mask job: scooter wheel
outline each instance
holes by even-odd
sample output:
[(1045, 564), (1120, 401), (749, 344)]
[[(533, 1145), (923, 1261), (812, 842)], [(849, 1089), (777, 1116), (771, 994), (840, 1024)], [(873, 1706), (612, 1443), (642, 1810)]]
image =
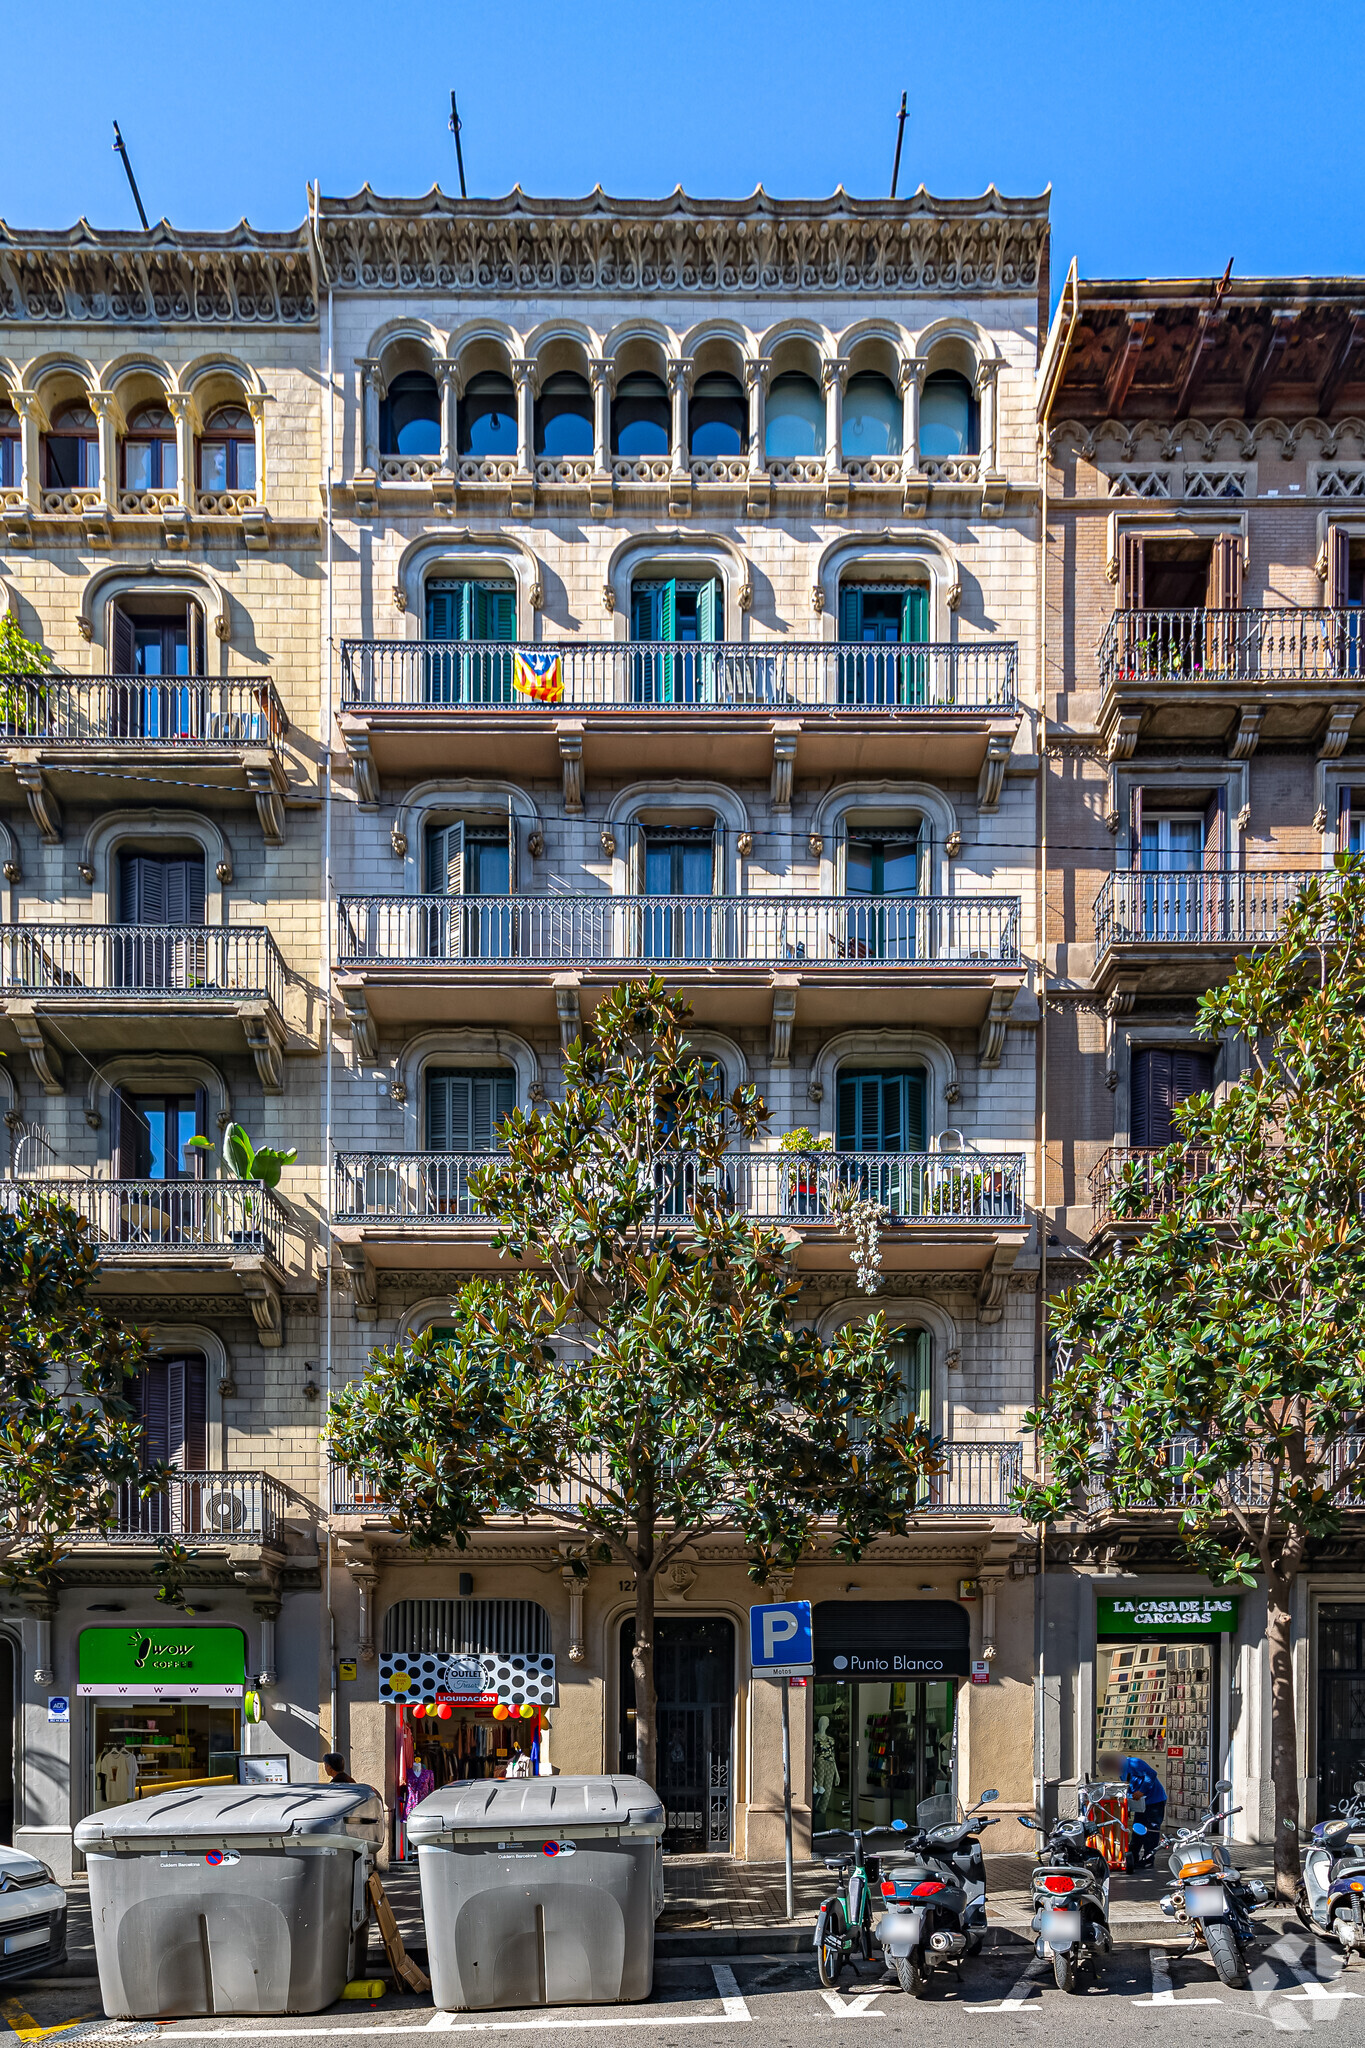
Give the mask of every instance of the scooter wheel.
[(894, 1964), (902, 1991), (917, 1998), (926, 1997), (928, 1989), (928, 1974), (921, 1962), (912, 1956), (894, 1958)]
[(1062, 1991), (1069, 1994), (1079, 1991), (1079, 1973), (1075, 1958), (1071, 1953), (1062, 1954), (1054, 1951), (1052, 1958), (1056, 1985)]
[(1302, 1925), (1311, 1933), (1320, 1932), (1315, 1928), (1304, 1885), (1301, 1881), (1296, 1887), (1294, 1901), (1295, 1913)]
[(1235, 1935), (1230, 1927), (1220, 1921), (1206, 1925), (1205, 1933), (1210, 1953), (1220, 1981), (1230, 1988), (1246, 1988), (1248, 1981), (1244, 1961)]
[(816, 1936), (816, 1950), (820, 1982), (827, 1990), (836, 1988), (847, 1958), (846, 1939), (846, 1921), (841, 1902), (832, 1899), (821, 1909)]

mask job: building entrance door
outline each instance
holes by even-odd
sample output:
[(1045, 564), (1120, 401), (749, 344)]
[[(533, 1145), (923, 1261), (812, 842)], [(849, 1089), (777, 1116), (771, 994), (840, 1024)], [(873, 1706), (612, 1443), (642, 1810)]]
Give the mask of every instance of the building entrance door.
[(1338, 1802), (1350, 1794), (1353, 1784), (1365, 1775), (1365, 1604), (1329, 1603), (1319, 1609), (1318, 1738), (1318, 1818), (1326, 1818)]
[[(689, 1616), (660, 1616), (656, 1621), (655, 1674), (658, 1728), (658, 1789), (665, 1808), (664, 1849), (669, 1852), (727, 1853), (731, 1846), (733, 1717), (735, 1684), (735, 1634), (728, 1618)], [(621, 1628), (620, 1770), (629, 1774), (636, 1769), (635, 1697), (631, 1663), (635, 1633), (633, 1616)]]

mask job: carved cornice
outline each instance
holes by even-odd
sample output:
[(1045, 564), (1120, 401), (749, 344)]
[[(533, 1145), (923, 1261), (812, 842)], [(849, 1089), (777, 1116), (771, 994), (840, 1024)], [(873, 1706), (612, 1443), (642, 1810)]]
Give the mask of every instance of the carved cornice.
[(941, 200), (921, 189), (905, 200), (855, 200), (840, 190), (821, 201), (775, 201), (760, 188), (747, 199), (699, 202), (678, 191), (665, 200), (613, 200), (598, 188), (582, 200), (529, 198), (518, 189), (497, 200), (455, 200), (436, 188), (420, 199), (383, 199), (366, 187), (352, 197), (320, 199), (318, 228), (327, 274), (338, 289), (364, 292), (460, 291), (489, 296), (551, 293), (729, 295), (825, 291), (844, 297), (856, 293), (1033, 294), (1048, 245), (1048, 198), (1004, 198), (992, 187), (978, 199)]
[(180, 234), (163, 221), (148, 233), (97, 232), (83, 220), (62, 234), (18, 232), (0, 222), (0, 319), (44, 324), (89, 323), (215, 327), (307, 326), (318, 319), (311, 239), (304, 228), (282, 233), (259, 233), (244, 223), (224, 233)]

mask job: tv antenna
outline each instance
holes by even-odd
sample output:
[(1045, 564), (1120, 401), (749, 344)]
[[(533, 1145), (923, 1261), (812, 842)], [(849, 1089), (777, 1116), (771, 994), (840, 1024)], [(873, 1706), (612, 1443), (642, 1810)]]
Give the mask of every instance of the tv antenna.
[(150, 232), (150, 225), (140, 195), (126, 146), (121, 135), (118, 122), (114, 120), (113, 124), (114, 138), (113, 149), (120, 155), (144, 232)]
[(467, 193), (461, 141), (461, 124), (458, 112), (455, 92), (452, 88), (450, 97), (451, 103), (451, 112), (449, 126), (454, 136), (461, 195), (462, 199), (467, 197)]
[(903, 91), (898, 117), (897, 134), (890, 193), (892, 199), (896, 198), (905, 124), (907, 117), (907, 93)]

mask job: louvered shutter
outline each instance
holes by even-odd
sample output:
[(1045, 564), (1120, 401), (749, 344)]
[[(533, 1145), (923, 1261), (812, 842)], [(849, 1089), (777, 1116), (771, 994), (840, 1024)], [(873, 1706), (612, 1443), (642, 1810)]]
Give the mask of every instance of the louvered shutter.
[(183, 1364), (183, 1408), (182, 1469), (191, 1472), (205, 1472), (208, 1468), (207, 1367), (203, 1359), (187, 1358)]
[(902, 1077), (897, 1075), (883, 1076), (880, 1092), (880, 1125), (876, 1150), (891, 1152), (903, 1149), (902, 1121), (903, 1091)]
[(130, 925), (139, 921), (141, 900), (139, 856), (128, 852), (120, 852), (118, 859), (118, 922)]
[(631, 895), (643, 895), (645, 891), (645, 832), (638, 823), (632, 822), (625, 829), (627, 839), (626, 854), (627, 878), (627, 893)]
[(1353, 851), (1351, 840), (1352, 832), (1352, 790), (1344, 785), (1339, 791), (1339, 810), (1336, 851), (1341, 852)]
[(720, 638), (719, 623), (723, 617), (723, 605), (719, 579), (713, 578), (702, 585), (698, 600), (698, 639), (703, 642), (713, 642)]
[(516, 640), (516, 589), (477, 585), (475, 591), (473, 639), (509, 642)]
[(1230, 857), (1228, 841), (1228, 809), (1226, 784), (1213, 792), (1204, 807), (1204, 866), (1206, 871), (1218, 870), (1228, 866)]
[(135, 673), (136, 662), (134, 630), (132, 621), (122, 609), (116, 606), (112, 610), (112, 629), (111, 666), (113, 674), (128, 675)]
[(722, 819), (714, 818), (711, 841), (712, 853), (711, 894), (723, 897), (727, 892), (726, 828)]
[(839, 593), (839, 637), (842, 642), (855, 643), (862, 640), (862, 592), (856, 584), (841, 585)]
[(1150, 1127), (1150, 1061), (1146, 1051), (1136, 1051), (1132, 1056), (1130, 1074), (1130, 1123), (1131, 1141), (1134, 1146), (1146, 1146), (1149, 1142), (1147, 1134)]
[(658, 585), (636, 584), (632, 586), (631, 609), (631, 637), (637, 641), (651, 641), (662, 637), (658, 631), (659, 593)]
[(426, 1148), (433, 1151), (447, 1151), (451, 1149), (450, 1136), (449, 1092), (445, 1076), (429, 1072), (425, 1077), (426, 1117)]
[(859, 1130), (858, 1099), (859, 1077), (851, 1074), (839, 1076), (837, 1099), (837, 1148), (842, 1151), (858, 1150), (858, 1134)]
[(924, 1072), (920, 1070), (909, 1072), (905, 1078), (905, 1113), (903, 1131), (903, 1148), (908, 1151), (922, 1151), (926, 1148), (925, 1109), (926, 1090)]
[(1328, 608), (1343, 608), (1349, 603), (1350, 575), (1350, 532), (1341, 525), (1333, 524), (1328, 527), (1327, 540), (1327, 569), (1325, 599)]
[(900, 1405), (902, 1414), (908, 1419), (916, 1419), (927, 1427), (932, 1427), (932, 1357), (930, 1333), (925, 1330), (904, 1330), (895, 1345), (894, 1352), (900, 1367), (904, 1391)]
[(465, 887), (465, 826), (462, 820), (448, 826), (432, 828), (427, 837), (426, 886), (427, 894), (463, 895)]
[[(1213, 1054), (1208, 1050), (1188, 1046), (1174, 1048), (1172, 1055), (1172, 1111), (1190, 1096), (1207, 1092), (1213, 1085)], [(1181, 1134), (1173, 1119), (1171, 1140), (1178, 1139)]]
[(1171, 1143), (1174, 1100), (1173, 1057), (1170, 1048), (1154, 1047), (1135, 1052), (1131, 1072), (1131, 1120), (1132, 1144), (1139, 1147), (1161, 1147)]
[(471, 585), (466, 581), (452, 581), (428, 586), (426, 597), (427, 618), (426, 622), (427, 638), (434, 641), (454, 641), (471, 637)]
[(170, 1461), (171, 1430), (168, 1409), (168, 1366), (165, 1360), (150, 1360), (144, 1366), (140, 1387), (144, 1463), (150, 1466)]
[(1140, 784), (1134, 783), (1129, 788), (1130, 866), (1135, 869), (1142, 867), (1143, 829), (1143, 790)]
[(187, 646), (190, 651), (190, 671), (193, 675), (202, 676), (207, 673), (205, 620), (201, 608), (192, 601), (187, 608)]
[(1242, 592), (1242, 552), (1240, 536), (1232, 534), (1221, 534), (1214, 539), (1209, 562), (1206, 590), (1206, 606), (1214, 611), (1240, 608)]
[(205, 915), (205, 866), (202, 858), (169, 859), (164, 864), (165, 922), (172, 925), (203, 925)]
[(661, 585), (658, 595), (658, 639), (672, 643), (676, 638), (676, 580), (669, 579)]
[(835, 833), (833, 866), (834, 872), (833, 887), (835, 896), (845, 896), (848, 892), (848, 830), (846, 821), (841, 820)]
[(1118, 543), (1118, 578), (1117, 601), (1119, 610), (1142, 610), (1145, 605), (1145, 540), (1143, 536), (1127, 531), (1120, 531)]
[(901, 639), (906, 644), (922, 643), (928, 640), (928, 589), (925, 585), (914, 584), (906, 587), (902, 604)]
[(508, 877), (507, 894), (514, 897), (518, 892), (519, 880), (519, 831), (517, 818), (509, 803), (507, 822)]

